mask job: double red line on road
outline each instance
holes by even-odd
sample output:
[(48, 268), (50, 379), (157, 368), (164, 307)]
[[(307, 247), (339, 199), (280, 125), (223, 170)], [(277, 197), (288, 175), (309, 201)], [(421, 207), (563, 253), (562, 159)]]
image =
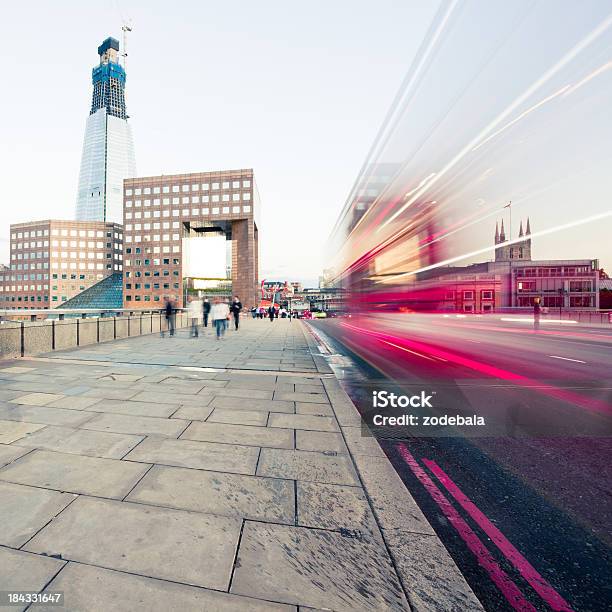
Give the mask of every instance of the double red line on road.
[[(405, 445), (400, 443), (397, 448), (404, 461), (426, 490), (476, 558), (479, 564), (488, 574), (508, 602), (515, 610), (535, 612), (535, 608), (525, 597), (517, 585), (503, 570), (485, 545), (416, 460)], [(510, 562), (552, 610), (563, 612), (572, 612), (572, 608), (563, 598), (535, 569), (527, 560), (491, 522), (434, 461), (423, 458), (423, 462), (475, 522), (491, 539)]]

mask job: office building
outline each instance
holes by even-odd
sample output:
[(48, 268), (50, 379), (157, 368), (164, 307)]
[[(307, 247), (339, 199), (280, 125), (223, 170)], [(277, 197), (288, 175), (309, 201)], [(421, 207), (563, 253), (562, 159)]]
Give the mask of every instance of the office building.
[(420, 283), (431, 287), (430, 294), (441, 310), (465, 312), (488, 312), (501, 309), (532, 309), (536, 298), (540, 299), (541, 307), (568, 310), (594, 310), (599, 308), (599, 263), (597, 259), (574, 259), (532, 260), (532, 243), (530, 223), (528, 218), (524, 229), (521, 221), (518, 238), (522, 239), (511, 244), (506, 237), (503, 221), (500, 226), (496, 223), (495, 236), (495, 260), (466, 266), (438, 268), (427, 274), (420, 275)]
[(119, 42), (112, 38), (108, 38), (98, 47), (99, 63), (92, 71), (92, 81), (93, 89), (91, 109), (86, 125), (79, 179), (76, 208), (76, 216), (77, 220), (96, 221), (122, 222), (122, 184), (124, 178), (135, 176), (136, 170), (133, 139), (126, 109), (125, 96), (126, 73), (123, 66), (119, 65)]
[(123, 227), (115, 223), (45, 220), (11, 225), (10, 256), (10, 267), (0, 271), (0, 309), (44, 309), (60, 307), (71, 298), (105, 278), (122, 270), (123, 246)]
[(187, 291), (201, 288), (206, 293), (217, 291), (228, 294), (228, 280), (231, 284), (231, 293), (239, 296), (245, 308), (258, 304), (258, 217), (260, 203), (252, 169), (243, 169), (126, 179), (124, 183), (124, 307), (145, 309), (161, 305), (166, 297), (175, 299), (180, 307), (184, 305)]

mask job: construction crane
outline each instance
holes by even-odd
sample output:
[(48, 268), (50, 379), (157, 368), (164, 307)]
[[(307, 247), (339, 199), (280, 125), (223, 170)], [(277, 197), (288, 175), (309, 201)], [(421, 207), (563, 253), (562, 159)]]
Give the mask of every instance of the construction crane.
[(132, 27), (125, 22), (121, 29), (122, 31), (122, 48), (123, 50), (121, 54), (123, 58), (123, 68), (126, 69), (127, 59), (127, 33), (132, 31)]

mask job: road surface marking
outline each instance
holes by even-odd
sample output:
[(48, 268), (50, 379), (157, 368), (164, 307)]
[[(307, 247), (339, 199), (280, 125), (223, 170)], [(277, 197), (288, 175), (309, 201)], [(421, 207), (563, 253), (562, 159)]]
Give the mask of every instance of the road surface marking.
[(413, 473), (419, 480), (451, 524), (456, 530), (467, 546), (476, 557), (479, 564), (489, 575), (513, 609), (524, 612), (536, 612), (535, 608), (525, 597), (519, 588), (503, 570), (486, 547), (467, 523), (417, 462), (405, 445), (400, 443), (397, 447), (403, 459)]
[(415, 355), (432, 361), (437, 361), (435, 360), (444, 361), (448, 360), (438, 357), (433, 357), (425, 355), (390, 342), (384, 340), (380, 340), (385, 344), (389, 345), (401, 350)]
[(559, 359), (567, 361), (585, 364), (587, 363), (585, 361), (569, 358), (564, 357), (560, 356), (552, 355), (547, 356), (551, 358)]
[(517, 549), (507, 539), (500, 531), (459, 488), (443, 470), (439, 467), (435, 461), (423, 458), (423, 462), (431, 471), (452, 496), (491, 539), (505, 556), (547, 604), (553, 610), (559, 612), (571, 612), (572, 608), (551, 585), (547, 582)]

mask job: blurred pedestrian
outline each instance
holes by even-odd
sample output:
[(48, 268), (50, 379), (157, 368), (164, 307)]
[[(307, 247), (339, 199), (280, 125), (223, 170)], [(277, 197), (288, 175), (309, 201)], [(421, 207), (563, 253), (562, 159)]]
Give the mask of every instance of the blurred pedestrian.
[(534, 330), (539, 330), (540, 324), (541, 307), (540, 302), (540, 297), (535, 297), (534, 300), (533, 314), (534, 324)]
[(208, 299), (209, 298), (205, 298), (202, 305), (203, 315), (203, 323), (205, 328), (209, 327), (208, 326), (208, 322), (209, 316), (211, 309), (211, 305)]
[(273, 304), (271, 304), (268, 309), (268, 315), (270, 319), (270, 322), (273, 322), (275, 317), (275, 309)]
[(190, 336), (195, 338), (199, 337), (198, 325), (203, 307), (202, 302), (196, 297), (190, 297), (188, 307), (188, 315), (191, 321), (191, 331)]
[(231, 305), (230, 310), (233, 316), (234, 320), (235, 327), (235, 331), (238, 331), (239, 325), (239, 321), (240, 313), (242, 309), (242, 304), (237, 296), (235, 296)]
[[(168, 330), (171, 337), (175, 335), (175, 303), (173, 298), (166, 296), (165, 298), (164, 313)], [(165, 337), (164, 329), (161, 332), (161, 336)]]
[(214, 303), (211, 310), (212, 320), (216, 330), (216, 339), (218, 340), (224, 336), (228, 320), (230, 317), (230, 311), (227, 303), (223, 302), (218, 298), (214, 300)]

